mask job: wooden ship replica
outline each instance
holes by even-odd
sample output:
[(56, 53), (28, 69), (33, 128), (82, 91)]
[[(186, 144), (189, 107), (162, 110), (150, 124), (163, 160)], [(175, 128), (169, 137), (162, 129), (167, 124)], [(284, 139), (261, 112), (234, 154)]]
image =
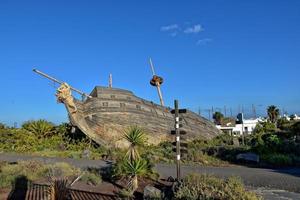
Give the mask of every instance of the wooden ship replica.
[[(148, 143), (153, 144), (157, 144), (163, 141), (173, 141), (175, 137), (170, 134), (174, 127), (174, 117), (171, 113), (171, 109), (165, 106), (163, 100), (160, 86), (163, 82), (163, 79), (155, 74), (153, 65), (150, 58), (150, 63), (153, 75), (150, 84), (157, 88), (158, 94), (160, 101), (160, 105), (141, 98), (135, 95), (132, 91), (112, 87), (112, 75), (109, 76), (109, 87), (96, 86), (89, 95), (79, 90), (44, 73), (35, 69), (33, 71), (55, 82), (60, 84), (56, 94), (57, 100), (65, 105), (72, 126), (81, 130), (84, 134), (97, 143), (101, 145), (121, 147), (126, 145), (123, 136), (124, 131), (131, 126), (138, 126), (144, 130), (148, 139)], [(219, 134), (220, 132), (213, 123), (189, 110), (183, 116), (183, 128), (187, 133), (185, 137), (189, 140), (200, 138), (204, 138), (209, 139)], [(81, 101), (73, 97), (71, 91), (77, 92), (84, 97)]]

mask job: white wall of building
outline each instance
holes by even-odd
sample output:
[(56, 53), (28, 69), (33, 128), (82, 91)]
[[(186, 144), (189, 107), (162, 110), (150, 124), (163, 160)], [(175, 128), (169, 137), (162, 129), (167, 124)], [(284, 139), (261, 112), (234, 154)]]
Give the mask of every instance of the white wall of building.
[(242, 124), (236, 124), (235, 126), (231, 126), (223, 127), (219, 125), (216, 126), (218, 129), (230, 132), (234, 135), (242, 135), (242, 134), (244, 130), (244, 134), (251, 134), (256, 126), (262, 119), (258, 118), (256, 119), (244, 119), (244, 123)]

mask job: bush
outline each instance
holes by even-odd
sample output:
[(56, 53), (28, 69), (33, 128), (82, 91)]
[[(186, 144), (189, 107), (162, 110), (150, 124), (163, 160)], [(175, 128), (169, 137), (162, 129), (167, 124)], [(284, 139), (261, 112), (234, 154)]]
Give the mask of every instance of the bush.
[(81, 172), (80, 171), (79, 169), (73, 167), (66, 163), (61, 163), (49, 164), (45, 165), (42, 163), (38, 161), (21, 161), (16, 164), (11, 164), (5, 163), (0, 165), (0, 188), (4, 188), (10, 186), (14, 181), (17, 177), (21, 177), (23, 176), (27, 178), (28, 180), (33, 181), (37, 180), (41, 178), (48, 178), (49, 176), (64, 177), (68, 177), (77, 175)]
[(260, 123), (256, 125), (255, 129), (253, 131), (254, 134), (258, 133), (262, 134), (260, 133), (272, 133), (276, 131), (276, 127), (274, 123), (268, 122), (260, 122)]
[(41, 175), (43, 170), (45, 169), (43, 165), (39, 162), (35, 161), (22, 161), (17, 164), (2, 164), (0, 170), (0, 188), (2, 188), (10, 186), (17, 177), (24, 176), (31, 180), (36, 180)]
[(96, 171), (88, 171), (84, 172), (84, 173), (80, 179), (82, 181), (86, 183), (87, 184), (93, 185), (95, 186), (101, 183), (102, 180), (100, 174)]
[(129, 200), (134, 199), (134, 196), (133, 191), (129, 190), (125, 188), (123, 189), (122, 189), (118, 192), (118, 196), (122, 199), (126, 199)]
[(270, 154), (262, 155), (261, 158), (263, 160), (269, 164), (276, 166), (285, 166), (292, 165), (293, 161), (292, 156), (282, 154), (278, 154), (274, 153), (275, 154)]
[(52, 135), (56, 133), (54, 124), (45, 120), (41, 120), (43, 119), (39, 120), (33, 121), (28, 121), (24, 123), (23, 122), (22, 128), (36, 135), (38, 138), (51, 136)]
[[(90, 141), (85, 137), (78, 139), (71, 139), (69, 134), (66, 132), (70, 129), (64, 124), (50, 129), (57, 132), (57, 133), (50, 135), (46, 133), (47, 137), (40, 137), (46, 134), (39, 134), (29, 131), (30, 127), (45, 130), (40, 127), (33, 126), (34, 122), (28, 122), (23, 125), (25, 128), (17, 129), (0, 129), (0, 151), (9, 152), (27, 153), (32, 154), (44, 156), (55, 157), (60, 157), (81, 158), (82, 154), (84, 150), (88, 149), (90, 153), (89, 158), (92, 159), (99, 159), (107, 150), (103, 147), (99, 147), (94, 143), (90, 143)], [(48, 122), (40, 122), (37, 124), (43, 124)], [(47, 127), (52, 126), (48, 124)]]
[(191, 200), (206, 199), (227, 199), (238, 200), (242, 199), (247, 200), (253, 200), (260, 199), (252, 192), (246, 191), (242, 182), (239, 178), (233, 177), (226, 180), (220, 179), (213, 176), (196, 174), (191, 174), (185, 178), (181, 184), (177, 188), (174, 195), (175, 199), (181, 200), (185, 200), (187, 199)]
[(45, 176), (63, 177), (68, 177), (75, 176), (80, 174), (80, 169), (76, 168), (72, 166), (67, 163), (62, 162), (58, 162), (50, 165), (50, 164), (45, 166), (45, 170), (41, 173)]
[(3, 123), (0, 122), (0, 129), (6, 129), (7, 126)]

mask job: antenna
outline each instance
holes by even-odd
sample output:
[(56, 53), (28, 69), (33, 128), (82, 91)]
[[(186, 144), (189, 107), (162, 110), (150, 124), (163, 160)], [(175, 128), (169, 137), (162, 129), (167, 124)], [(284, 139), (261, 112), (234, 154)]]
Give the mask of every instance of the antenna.
[(112, 74), (109, 74), (109, 88), (112, 88)]
[(252, 104), (252, 108), (253, 116), (255, 119), (257, 117), (256, 112), (256, 108), (254, 104)]
[(155, 73), (153, 64), (151, 58), (149, 60), (153, 76), (151, 80), (150, 79), (150, 84), (155, 87), (157, 88), (158, 93), (161, 105), (162, 106), (164, 106), (164, 103), (162, 95), (160, 88), (160, 87), (163, 82), (163, 78), (159, 76), (158, 77)]

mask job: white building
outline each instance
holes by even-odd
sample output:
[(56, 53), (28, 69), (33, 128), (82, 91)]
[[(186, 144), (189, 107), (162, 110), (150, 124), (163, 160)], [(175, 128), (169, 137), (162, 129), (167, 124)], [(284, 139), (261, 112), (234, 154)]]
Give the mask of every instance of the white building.
[(242, 124), (235, 124), (235, 126), (231, 126), (228, 124), (230, 126), (223, 126), (217, 125), (216, 127), (224, 132), (231, 134), (229, 135), (234, 135), (234, 136), (238, 135), (242, 135), (243, 131), (244, 131), (245, 136), (247, 134), (251, 134), (256, 126), (260, 121), (263, 121), (263, 119), (259, 118), (255, 119), (244, 119), (244, 123)]
[[(296, 114), (291, 115), (294, 116), (293, 119), (294, 120), (300, 120), (300, 116), (299, 116)], [(285, 114), (284, 113), (283, 118), (286, 118), (289, 122), (291, 119), (291, 117)]]

